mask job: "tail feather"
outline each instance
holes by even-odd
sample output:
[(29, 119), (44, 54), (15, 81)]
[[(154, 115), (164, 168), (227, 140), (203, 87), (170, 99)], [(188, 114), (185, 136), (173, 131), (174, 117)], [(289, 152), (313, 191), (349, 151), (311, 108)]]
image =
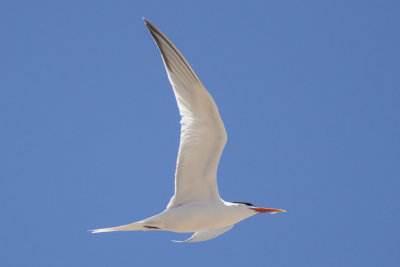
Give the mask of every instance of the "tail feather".
[(114, 228), (104, 228), (102, 229), (97, 229), (89, 230), (90, 232), (94, 234), (97, 233), (107, 232), (118, 231)]
[(133, 223), (116, 227), (106, 228), (89, 230), (92, 234), (106, 232), (119, 231), (126, 231), (145, 230), (150, 230), (147, 228), (143, 226), (145, 225), (141, 222), (136, 222), (134, 223)]

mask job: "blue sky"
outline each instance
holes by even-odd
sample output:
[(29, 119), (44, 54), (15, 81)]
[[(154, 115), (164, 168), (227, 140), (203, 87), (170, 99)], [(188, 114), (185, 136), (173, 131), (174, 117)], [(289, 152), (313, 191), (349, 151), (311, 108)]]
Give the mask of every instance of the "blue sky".
[[(0, 5), (0, 72), (0, 196), (2, 215), (0, 222), (0, 266), (331, 266), (395, 266), (400, 264), (399, 242), (400, 134), (400, 70), (399, 1), (210, 1), (3, 1)], [(228, 142), (221, 160), (218, 177), (221, 196), (228, 201), (248, 201), (260, 206), (287, 209), (287, 214), (258, 215), (237, 224), (232, 230), (213, 240), (194, 244), (172, 243), (171, 239), (183, 240), (190, 235), (165, 232), (142, 232), (90, 234), (87, 229), (119, 225), (148, 217), (163, 210), (173, 193), (173, 178), (179, 139), (179, 116), (173, 95), (158, 51), (142, 21), (145, 16), (162, 30), (182, 52), (216, 101), (228, 132)]]

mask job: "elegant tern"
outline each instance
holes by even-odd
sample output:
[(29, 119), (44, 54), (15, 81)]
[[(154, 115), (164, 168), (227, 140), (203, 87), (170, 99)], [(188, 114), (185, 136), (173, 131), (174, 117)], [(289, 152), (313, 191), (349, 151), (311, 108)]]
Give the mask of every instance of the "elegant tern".
[(208, 92), (183, 56), (174, 45), (161, 31), (145, 18), (143, 18), (145, 24), (156, 44), (160, 52), (171, 84), (174, 92), (181, 117), (181, 130), (180, 143), (175, 176), (175, 193), (172, 197), (165, 211), (152, 217), (122, 226), (91, 230), (92, 233), (96, 233), (116, 231), (153, 230), (163, 230), (177, 232), (195, 232), (188, 240), (176, 242), (197, 242), (212, 239), (231, 229), (234, 224), (258, 213), (266, 213), (285, 212), (280, 209), (256, 207), (252, 204), (247, 202), (227, 202), (221, 199), (218, 190), (216, 178), (219, 160), (227, 139), (225, 128), (220, 116), (216, 105)]

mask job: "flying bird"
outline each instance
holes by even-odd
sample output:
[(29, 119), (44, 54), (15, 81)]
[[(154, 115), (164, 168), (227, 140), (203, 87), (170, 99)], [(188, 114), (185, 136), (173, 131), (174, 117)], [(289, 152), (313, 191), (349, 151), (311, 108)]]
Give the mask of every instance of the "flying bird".
[(181, 128), (180, 143), (175, 176), (175, 193), (164, 211), (152, 217), (132, 223), (116, 227), (89, 230), (94, 233), (117, 231), (154, 230), (163, 230), (182, 233), (195, 232), (190, 238), (184, 241), (175, 242), (196, 242), (208, 240), (216, 237), (231, 229), (233, 225), (247, 218), (259, 213), (267, 213), (286, 212), (280, 209), (256, 207), (248, 202), (229, 202), (222, 200), (219, 194), (216, 178), (219, 160), (227, 139), (225, 128), (218, 111), (216, 104), (187, 61), (170, 40), (155, 26), (148, 19), (143, 18), (145, 24), (160, 51), (177, 103), (181, 117)]

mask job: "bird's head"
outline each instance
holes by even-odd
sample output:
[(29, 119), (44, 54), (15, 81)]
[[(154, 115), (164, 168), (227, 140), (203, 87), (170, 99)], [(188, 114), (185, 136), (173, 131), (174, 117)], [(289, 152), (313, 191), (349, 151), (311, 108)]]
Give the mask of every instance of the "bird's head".
[(246, 202), (232, 202), (241, 205), (247, 206), (248, 209), (252, 210), (257, 213), (266, 213), (268, 212), (272, 214), (278, 212), (286, 212), (285, 210), (279, 209), (271, 208), (255, 207), (252, 203)]

